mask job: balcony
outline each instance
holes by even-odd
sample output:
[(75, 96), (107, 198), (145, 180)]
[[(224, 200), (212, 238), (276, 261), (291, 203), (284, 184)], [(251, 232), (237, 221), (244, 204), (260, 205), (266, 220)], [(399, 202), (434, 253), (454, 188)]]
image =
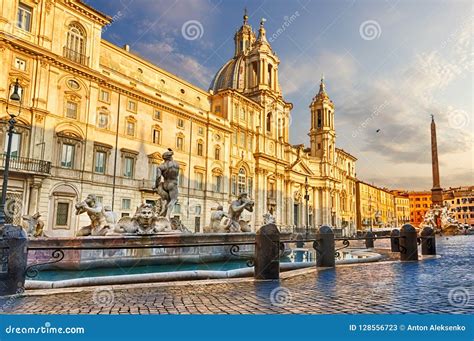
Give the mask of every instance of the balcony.
[(88, 57), (81, 53), (74, 50), (67, 48), (69, 47), (64, 46), (63, 51), (63, 53), (64, 57), (74, 62), (79, 64), (86, 65), (86, 67), (89, 63), (89, 57)]
[[(14, 171), (41, 174), (46, 175), (50, 175), (51, 169), (51, 163), (47, 161), (28, 158), (20, 157), (10, 157), (9, 171)], [(0, 169), (4, 170), (6, 158), (6, 154), (0, 154)]]

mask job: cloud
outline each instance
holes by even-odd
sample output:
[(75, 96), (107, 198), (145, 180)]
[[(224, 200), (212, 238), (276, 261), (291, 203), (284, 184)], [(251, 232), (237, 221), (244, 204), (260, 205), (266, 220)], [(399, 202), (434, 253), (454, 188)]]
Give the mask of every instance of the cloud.
[[(432, 186), (432, 181), (431, 177), (422, 175), (404, 176), (391, 176), (389, 179), (385, 176), (379, 176), (378, 175), (366, 177), (366, 182), (373, 183), (379, 186), (385, 186), (391, 189), (430, 190)], [(462, 185), (470, 185), (474, 184), (474, 176), (471, 169), (468, 169), (463, 171), (445, 175), (442, 178), (442, 184), (443, 188), (454, 187), (458, 187)]]
[[(338, 144), (359, 158), (357, 167), (359, 177), (395, 188), (431, 188), (431, 176), (430, 115), (434, 113), (437, 125), (438, 147), (444, 186), (454, 186), (472, 182), (472, 153), (474, 137), (472, 108), (459, 108), (449, 94), (453, 84), (464, 78), (473, 76), (473, 55), (470, 38), (470, 26), (462, 21), (435, 50), (418, 52), (413, 55), (412, 61), (380, 73), (371, 74), (359, 64), (349, 51), (339, 52), (324, 50), (312, 58), (297, 55), (281, 65), (280, 81), (285, 95), (298, 103), (306, 104), (300, 113), (296, 105), (292, 116), (298, 118), (292, 128), (294, 138), (302, 138), (299, 132), (307, 130), (308, 111), (307, 106), (317, 90), (320, 75), (323, 71), (329, 84), (328, 91), (336, 106), (336, 127)], [(458, 159), (454, 162), (446, 156), (453, 154)], [(462, 167), (466, 168), (465, 173), (457, 171)], [(468, 97), (470, 91), (465, 89)]]
[(172, 40), (168, 39), (167, 43), (163, 41), (149, 42), (141, 42), (137, 44), (136, 49), (142, 54), (152, 61), (153, 63), (169, 72), (173, 73), (184, 79), (201, 87), (206, 90), (213, 76), (213, 70), (200, 64), (200, 62), (195, 58), (184, 54), (179, 51), (176, 45)]
[(380, 79), (374, 79), (364, 87), (352, 93), (338, 110), (344, 112), (341, 122), (344, 127), (350, 129), (352, 138), (360, 140), (362, 151), (373, 152), (383, 158), (393, 162), (399, 162), (426, 163), (431, 162), (430, 153), (430, 142), (429, 115), (434, 114), (436, 118), (439, 150), (445, 153), (458, 153), (472, 150), (473, 132), (468, 120), (472, 113), (462, 113), (466, 118), (464, 126), (453, 127), (450, 117), (454, 111), (463, 111), (452, 105), (446, 104), (438, 99), (445, 97), (445, 92), (452, 82), (468, 73), (470, 66), (466, 57), (470, 53), (463, 38), (452, 42), (452, 52), (445, 54), (450, 57), (443, 57), (439, 51), (432, 51), (415, 55), (414, 61), (411, 65), (395, 71), (390, 75)]
[(312, 91), (318, 89), (320, 79), (322, 74), (329, 78), (330, 84), (338, 84), (338, 91), (343, 92), (345, 87), (351, 85), (357, 73), (357, 66), (355, 61), (349, 53), (339, 54), (333, 51), (327, 50), (322, 50), (321, 52), (313, 56), (308, 57), (304, 55), (289, 57), (282, 64), (280, 70), (280, 82), (285, 96), (289, 96), (297, 94), (302, 97), (308, 98), (308, 106), (311, 99), (316, 93)]

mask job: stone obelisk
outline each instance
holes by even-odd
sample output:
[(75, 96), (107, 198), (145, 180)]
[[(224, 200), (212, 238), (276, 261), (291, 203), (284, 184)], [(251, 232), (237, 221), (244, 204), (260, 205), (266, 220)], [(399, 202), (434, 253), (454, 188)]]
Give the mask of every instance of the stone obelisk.
[(433, 186), (431, 191), (432, 193), (432, 205), (434, 206), (439, 205), (437, 206), (442, 206), (443, 204), (442, 189), (440, 185), (440, 179), (438, 157), (437, 144), (436, 129), (436, 125), (434, 120), (434, 116), (432, 114), (431, 129), (431, 146), (432, 162), (432, 166)]

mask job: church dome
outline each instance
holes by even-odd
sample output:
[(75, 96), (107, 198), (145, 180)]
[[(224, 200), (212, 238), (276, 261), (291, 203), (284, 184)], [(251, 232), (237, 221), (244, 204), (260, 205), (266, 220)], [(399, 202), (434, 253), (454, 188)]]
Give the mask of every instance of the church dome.
[[(244, 70), (243, 55), (234, 58), (230, 60), (219, 69), (211, 83), (209, 90), (213, 90), (215, 94), (218, 90), (228, 89), (234, 89), (243, 88), (244, 84), (243, 85), (244, 74), (245, 74)], [(242, 84), (239, 83), (242, 79)]]

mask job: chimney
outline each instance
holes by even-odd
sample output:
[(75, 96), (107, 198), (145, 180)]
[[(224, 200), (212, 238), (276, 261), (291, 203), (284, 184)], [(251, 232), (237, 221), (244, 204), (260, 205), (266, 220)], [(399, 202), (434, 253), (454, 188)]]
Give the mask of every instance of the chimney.
[(126, 44), (123, 46), (123, 49), (128, 52), (130, 52), (130, 45)]

